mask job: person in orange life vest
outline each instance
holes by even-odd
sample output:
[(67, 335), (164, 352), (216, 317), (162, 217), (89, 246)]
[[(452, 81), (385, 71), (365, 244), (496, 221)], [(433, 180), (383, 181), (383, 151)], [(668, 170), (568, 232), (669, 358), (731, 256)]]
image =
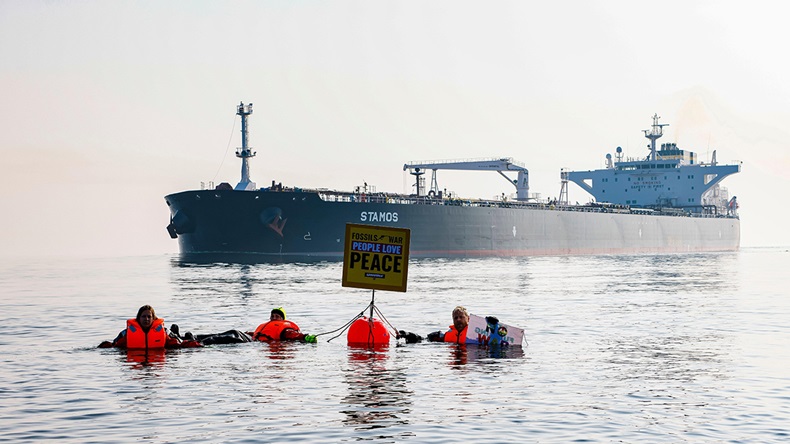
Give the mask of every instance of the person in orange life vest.
[(164, 325), (164, 320), (156, 317), (155, 310), (149, 305), (145, 305), (139, 308), (137, 315), (134, 319), (127, 320), (127, 328), (121, 331), (115, 339), (111, 342), (105, 341), (100, 344), (98, 348), (107, 348), (114, 347), (132, 349), (178, 348), (184, 346), (189, 346), (189, 344), (183, 344), (180, 338), (168, 332)]
[(312, 343), (316, 343), (316, 337), (313, 335), (308, 335), (301, 333), (298, 326), (293, 322), (286, 319), (285, 310), (281, 307), (272, 309), (269, 321), (259, 325), (254, 333), (248, 333), (254, 340), (267, 342), (274, 341), (295, 340)]
[(443, 333), (439, 331), (428, 334), (427, 337), (428, 341), (435, 342), (448, 342), (460, 344), (465, 344), (466, 342), (467, 331), (469, 320), (469, 315), (466, 309), (462, 306), (456, 306), (452, 313), (453, 323), (447, 332)]

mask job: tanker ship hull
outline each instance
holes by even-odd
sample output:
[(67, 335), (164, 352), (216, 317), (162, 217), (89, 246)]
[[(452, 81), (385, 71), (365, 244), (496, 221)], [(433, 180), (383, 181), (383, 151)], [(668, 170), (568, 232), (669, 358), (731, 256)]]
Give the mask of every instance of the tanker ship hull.
[(411, 257), (454, 257), (513, 256), (731, 251), (738, 249), (740, 241), (740, 222), (738, 218), (673, 216), (626, 213), (599, 208), (561, 207), (484, 202), (454, 202), (421, 198), (417, 199), (370, 196), (353, 201), (345, 196), (333, 196), (314, 191), (271, 191), (199, 190), (172, 194), (165, 197), (171, 213), (170, 235), (178, 239), (181, 253), (240, 253), (287, 257), (342, 257), (346, 223), (356, 223), (407, 228), (411, 230)]

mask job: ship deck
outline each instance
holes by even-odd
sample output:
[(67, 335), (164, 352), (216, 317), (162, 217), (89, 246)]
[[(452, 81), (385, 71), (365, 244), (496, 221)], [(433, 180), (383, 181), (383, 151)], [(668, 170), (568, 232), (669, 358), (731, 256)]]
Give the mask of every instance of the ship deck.
[(390, 204), (411, 205), (434, 205), (526, 209), (532, 209), (595, 213), (612, 213), (677, 217), (727, 218), (738, 219), (738, 216), (731, 215), (714, 206), (704, 206), (661, 208), (634, 207), (616, 204), (592, 202), (585, 204), (570, 204), (557, 201), (537, 202), (524, 202), (513, 200), (455, 198), (409, 195), (379, 192), (373, 193), (364, 193), (348, 192), (324, 189), (306, 189), (295, 188), (281, 190), (296, 192), (316, 193), (324, 202), (344, 202)]

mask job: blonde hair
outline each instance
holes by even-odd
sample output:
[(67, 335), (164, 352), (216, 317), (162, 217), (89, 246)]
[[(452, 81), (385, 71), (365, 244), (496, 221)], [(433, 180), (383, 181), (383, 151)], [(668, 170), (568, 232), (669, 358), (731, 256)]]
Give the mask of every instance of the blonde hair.
[(455, 311), (459, 311), (462, 312), (465, 316), (467, 318), (469, 318), (469, 315), (465, 307), (458, 305), (460, 306), (456, 306), (453, 310), (453, 313), (457, 312)]

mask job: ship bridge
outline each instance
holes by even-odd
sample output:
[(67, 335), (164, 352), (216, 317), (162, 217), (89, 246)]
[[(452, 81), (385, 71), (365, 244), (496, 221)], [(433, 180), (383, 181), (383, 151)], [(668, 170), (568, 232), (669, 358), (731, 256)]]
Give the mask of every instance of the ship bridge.
[[(441, 198), (441, 193), (437, 180), (437, 170), (491, 171), (497, 172), (516, 188), (516, 201), (527, 201), (529, 192), (528, 170), (522, 163), (509, 158), (494, 158), (459, 160), (445, 160), (421, 162), (411, 162), (404, 165), (403, 170), (408, 170), (416, 179), (416, 193), (418, 197), (424, 194), (424, 180), (422, 176), (426, 170), (432, 170), (431, 184), (428, 196)], [(504, 173), (511, 171), (517, 172), (517, 178), (513, 179)]]
[(614, 162), (610, 153), (606, 157), (606, 168), (596, 170), (567, 172), (567, 179), (576, 184), (594, 197), (596, 201), (639, 207), (662, 207), (685, 208), (702, 207), (706, 202), (704, 198), (706, 194), (719, 194), (718, 186), (724, 178), (741, 171), (742, 163), (720, 165), (716, 160), (715, 150), (709, 163), (698, 163), (695, 152), (679, 149), (675, 143), (663, 144), (660, 150), (656, 150), (655, 142), (662, 135), (663, 124), (658, 124), (658, 116), (655, 114), (652, 130), (645, 130), (645, 137), (651, 140), (650, 153), (646, 158), (638, 160), (623, 160), (622, 149), (618, 146)]

